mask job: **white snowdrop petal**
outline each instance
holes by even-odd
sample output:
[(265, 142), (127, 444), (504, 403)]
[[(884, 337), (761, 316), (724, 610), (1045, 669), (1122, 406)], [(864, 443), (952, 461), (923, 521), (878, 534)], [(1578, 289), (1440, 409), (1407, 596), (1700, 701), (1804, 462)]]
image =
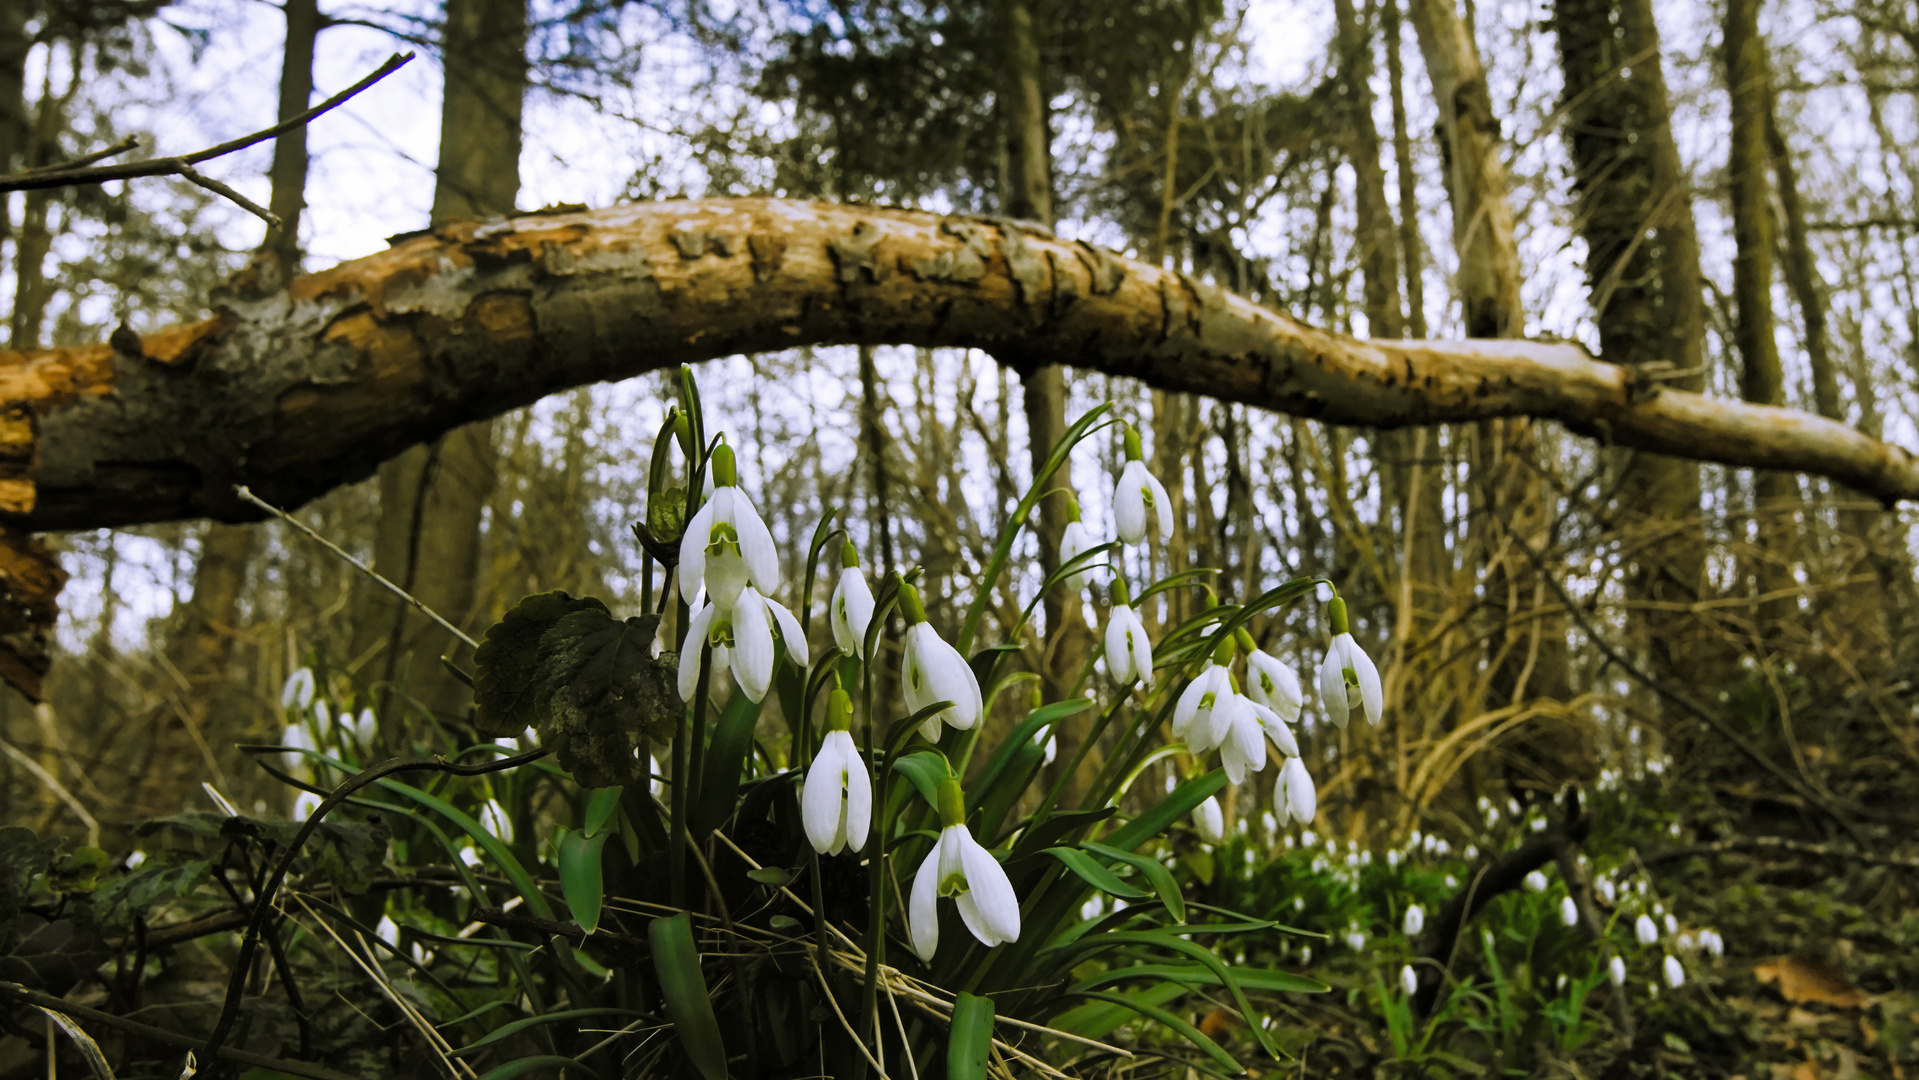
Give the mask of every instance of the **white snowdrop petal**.
[(855, 851), (863, 851), (867, 840), (872, 814), (872, 786), (867, 764), (854, 745), (849, 733), (839, 732), (844, 738), (845, 745), (842, 751), (846, 770), (845, 834), (848, 845)]
[(768, 598), (765, 602), (779, 629), (780, 637), (791, 660), (803, 669), (811, 663), (810, 648), (803, 628), (799, 621), (788, 608)]
[(757, 703), (763, 700), (770, 687), (774, 658), (774, 648), (767, 602), (753, 588), (742, 589), (739, 602), (731, 612), (734, 640), (732, 668), (735, 679), (749, 699)]
[(677, 674), (678, 689), (683, 701), (690, 702), (697, 692), (701, 650), (707, 638), (717, 607), (710, 603), (695, 612), (689, 620)]
[(930, 962), (939, 947), (939, 932), (937, 909), (937, 888), (942, 844), (936, 843), (921, 864), (912, 884), (909, 902), (909, 929), (914, 951), (922, 960)]
[(1006, 873), (995, 858), (960, 825), (962, 831), (957, 839), (969, 891), (988, 925), (1002, 941), (1010, 942), (1018, 939), (1021, 928), (1019, 904)]
[(710, 499), (704, 503), (687, 524), (680, 546), (679, 580), (681, 596), (691, 598), (703, 586), (705, 574), (705, 550), (714, 521), (715, 503)]
[(840, 749), (829, 733), (808, 771), (801, 797), (802, 822), (809, 841), (817, 852), (827, 854), (833, 851), (841, 829), (843, 785)]
[(1349, 723), (1350, 711), (1338, 649), (1334, 648), (1329, 651), (1319, 670), (1318, 677), (1318, 688), (1322, 706), (1335, 726), (1343, 728)]

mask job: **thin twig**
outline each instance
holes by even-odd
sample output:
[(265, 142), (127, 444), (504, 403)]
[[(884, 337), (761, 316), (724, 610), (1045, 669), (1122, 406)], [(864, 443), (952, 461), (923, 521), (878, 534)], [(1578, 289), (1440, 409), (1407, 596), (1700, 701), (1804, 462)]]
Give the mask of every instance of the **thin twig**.
[(234, 491), (240, 498), (272, 513), (310, 538), (315, 540), (431, 619), (468, 646), (477, 649), (478, 642), (399, 586), (378, 573), (328, 539), (283, 511), (253, 494), (246, 485), (236, 485)]
[(100, 827), (97, 821), (61, 782), (40, 764), (5, 740), (0, 738), (0, 751), (30, 772), (79, 817), (87, 829), (89, 846), (98, 847), (100, 838)]
[[(192, 165), (239, 151), (302, 125), (344, 103), (410, 61), (414, 53), (393, 55), (376, 70), (352, 86), (311, 109), (263, 130), (189, 154), (104, 166), (80, 167), (76, 164), (0, 176), (0, 192), (86, 185), (136, 178), (187, 174)], [(93, 161), (123, 151), (112, 148), (82, 157), (79, 162)]]
[(224, 197), (265, 221), (269, 226), (277, 228), (284, 224), (278, 215), (252, 201), (225, 183), (206, 176), (186, 163), (178, 168), (178, 175), (199, 187)]

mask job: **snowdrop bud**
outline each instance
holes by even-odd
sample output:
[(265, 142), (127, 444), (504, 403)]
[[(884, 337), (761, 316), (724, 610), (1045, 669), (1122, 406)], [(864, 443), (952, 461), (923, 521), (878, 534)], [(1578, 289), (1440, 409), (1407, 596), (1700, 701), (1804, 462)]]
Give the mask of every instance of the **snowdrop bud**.
[(1137, 679), (1149, 690), (1153, 684), (1153, 658), (1151, 644), (1142, 620), (1128, 602), (1123, 581), (1114, 581), (1114, 606), (1108, 618), (1104, 641), (1106, 662), (1109, 675), (1118, 683), (1125, 686)]
[(1137, 430), (1129, 424), (1125, 428), (1124, 438), (1127, 460), (1116, 486), (1113, 498), (1114, 518), (1120, 540), (1129, 544), (1140, 543), (1145, 537), (1148, 511), (1154, 511), (1163, 539), (1171, 535), (1174, 522), (1169, 498), (1161, 482), (1146, 469)]
[(368, 707), (362, 709), (352, 723), (352, 730), (356, 739), (362, 743), (370, 743), (376, 735), (378, 730), (377, 719), (372, 709)]
[(1595, 889), (1609, 905), (1616, 901), (1616, 889), (1614, 883), (1609, 879), (1602, 878), (1595, 883)]
[(392, 946), (397, 946), (399, 942), (399, 929), (396, 923), (388, 916), (383, 915), (376, 927), (376, 935), (383, 941)]
[(1635, 922), (1635, 937), (1641, 945), (1650, 945), (1658, 940), (1658, 931), (1653, 921), (1648, 916), (1641, 914)]
[(283, 687), (282, 700), (283, 708), (305, 709), (312, 701), (315, 691), (315, 681), (312, 669), (302, 666), (291, 674)]
[(841, 576), (830, 602), (830, 622), (836, 645), (844, 655), (865, 658), (866, 638), (875, 607), (875, 600), (859, 565), (857, 551), (849, 540), (843, 547)]
[(868, 766), (849, 732), (852, 709), (850, 698), (843, 689), (835, 688), (830, 696), (827, 723), (829, 729), (810, 768), (800, 797), (803, 824), (810, 843), (820, 854), (837, 854), (849, 847), (856, 852), (863, 849), (870, 825), (872, 793)]
[(1411, 965), (1403, 965), (1399, 974), (1401, 987), (1406, 995), (1410, 997), (1417, 993), (1419, 985), (1418, 977)]
[(1611, 982), (1616, 986), (1623, 986), (1627, 973), (1626, 966), (1622, 958), (1616, 955), (1610, 959), (1608, 966), (1608, 975)]
[(1318, 673), (1318, 686), (1323, 706), (1336, 726), (1345, 727), (1356, 704), (1371, 723), (1379, 724), (1383, 709), (1383, 686), (1375, 664), (1356, 643), (1348, 629), (1346, 606), (1343, 598), (1335, 596), (1328, 606), (1334, 636)]
[(1664, 917), (1664, 923), (1667, 934), (1676, 933), (1678, 925), (1675, 917), (1668, 912)]
[(1544, 892), (1548, 887), (1548, 879), (1541, 871), (1535, 870), (1528, 873), (1524, 879), (1524, 886), (1528, 891), (1537, 892)]
[(908, 623), (902, 659), (902, 692), (908, 709), (915, 713), (937, 702), (950, 701), (954, 704), (922, 722), (921, 733), (929, 741), (938, 742), (944, 723), (959, 729), (970, 729), (978, 720), (983, 708), (981, 692), (975, 674), (956, 649), (941, 639), (926, 618), (918, 592), (910, 583), (902, 583), (899, 594), (901, 609)]
[(298, 822), (303, 822), (317, 811), (322, 801), (321, 796), (304, 790), (297, 793), (294, 799), (290, 813), (291, 820)]
[(1573, 927), (1577, 925), (1579, 920), (1579, 913), (1577, 905), (1571, 896), (1562, 897), (1560, 907), (1560, 917), (1564, 926)]
[(1316, 808), (1316, 787), (1303, 762), (1299, 757), (1290, 757), (1281, 766), (1276, 787), (1274, 802), (1275, 807), (1284, 817), (1302, 824), (1309, 824), (1314, 816)]
[(1216, 798), (1210, 797), (1193, 811), (1193, 824), (1204, 841), (1210, 845), (1219, 845), (1225, 841), (1225, 828), (1222, 808)]
[(1355, 951), (1360, 951), (1364, 949), (1367, 942), (1366, 936), (1356, 928), (1349, 930), (1343, 938), (1344, 942)]
[(1714, 930), (1701, 931), (1700, 940), (1701, 945), (1706, 952), (1715, 959), (1722, 958), (1724, 951), (1724, 945), (1723, 938)]
[(1404, 934), (1408, 937), (1413, 937), (1419, 935), (1423, 929), (1424, 921), (1424, 911), (1420, 905), (1415, 904), (1408, 907), (1404, 914), (1402, 928)]
[(1677, 989), (1684, 985), (1686, 976), (1682, 965), (1676, 956), (1667, 953), (1663, 962), (1663, 974), (1665, 981), (1670, 988)]

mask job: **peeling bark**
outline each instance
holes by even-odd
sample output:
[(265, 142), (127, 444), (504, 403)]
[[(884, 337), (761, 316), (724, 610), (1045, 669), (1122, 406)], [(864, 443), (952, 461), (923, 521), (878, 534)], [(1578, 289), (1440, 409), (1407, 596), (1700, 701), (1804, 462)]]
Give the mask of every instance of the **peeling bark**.
[[(1665, 390), (1567, 344), (1520, 341), (1364, 341), (1317, 329), (1173, 271), (1027, 232), (1011, 243), (1005, 227), (920, 212), (775, 200), (685, 200), (450, 227), (295, 282), (267, 300), (224, 299), (214, 319), (146, 336), (141, 359), (103, 345), (0, 354), (0, 402), (31, 409), (38, 430), (14, 424), (15, 461), (38, 455), (30, 473), (0, 487), (5, 520), (32, 531), (109, 527), (199, 516), (239, 522), (260, 516), (231, 492), (237, 482), (282, 505), (296, 505), (368, 474), (399, 450), (562, 389), (737, 353), (834, 343), (977, 347), (1018, 366), (1057, 362), (1332, 423), (1389, 428), (1526, 415), (1561, 421), (1582, 434), (1663, 454), (1828, 476), (1889, 502), (1919, 498), (1919, 464), (1910, 453), (1813, 414)], [(667, 237), (682, 227), (784, 244), (776, 269), (761, 274), (750, 242), (684, 259)], [(985, 267), (973, 280), (914, 271), (972, 245)], [(1018, 246), (1042, 267), (1032, 288), (1017, 282), (1007, 263)]]

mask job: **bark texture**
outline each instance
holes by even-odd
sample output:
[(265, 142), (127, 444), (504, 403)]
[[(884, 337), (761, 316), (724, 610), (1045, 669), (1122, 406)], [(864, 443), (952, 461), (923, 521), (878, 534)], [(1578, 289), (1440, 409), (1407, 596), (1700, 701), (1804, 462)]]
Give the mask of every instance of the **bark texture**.
[[(280, 135), (275, 141), (270, 175), (272, 184), (269, 209), (283, 222), (279, 228), (270, 230), (262, 250), (272, 258), (285, 281), (297, 270), (301, 253), (299, 231), (300, 223), (306, 204), (305, 191), (309, 160), (306, 125), (299, 125)], [(285, 40), (277, 117), (282, 122), (306, 111), (313, 91), (313, 66), (316, 41), (322, 25), (317, 0), (284, 0)]]

